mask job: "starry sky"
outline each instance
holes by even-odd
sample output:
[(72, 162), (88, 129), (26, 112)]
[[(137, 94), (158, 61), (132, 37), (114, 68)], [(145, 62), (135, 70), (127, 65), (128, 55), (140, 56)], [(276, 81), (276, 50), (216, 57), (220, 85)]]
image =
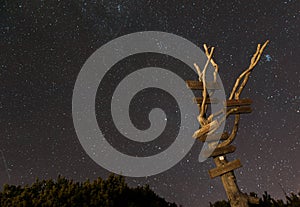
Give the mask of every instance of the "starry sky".
[[(38, 177), (42, 179), (55, 178), (59, 174), (82, 182), (88, 178), (92, 180), (99, 176), (105, 177), (110, 173), (92, 161), (81, 146), (76, 135), (72, 119), (72, 92), (78, 74), (84, 63), (93, 52), (104, 44), (117, 37), (139, 31), (162, 31), (182, 36), (200, 47), (205, 43), (215, 47), (214, 59), (220, 65), (220, 77), (228, 94), (235, 79), (248, 65), (257, 44), (270, 40), (262, 58), (252, 74), (242, 96), (253, 99), (253, 113), (241, 116), (240, 128), (234, 144), (238, 148), (228, 159), (239, 158), (244, 166), (236, 171), (237, 180), (242, 191), (262, 193), (267, 191), (276, 198), (284, 198), (284, 192), (300, 192), (300, 164), (298, 160), (300, 151), (300, 110), (299, 51), (299, 22), (300, 4), (298, 0), (208, 1), (178, 1), (138, 0), (110, 1), (64, 1), (60, 0), (52, 1), (36, 0), (28, 1), (0, 0), (0, 138), (1, 142), (0, 185), (6, 183), (19, 185), (30, 184)], [(210, 179), (207, 171), (214, 167), (212, 159), (202, 163), (198, 163), (198, 155), (203, 143), (196, 142), (187, 156), (170, 170), (154, 176), (139, 178), (125, 178), (131, 186), (149, 184), (156, 193), (170, 201), (192, 207), (205, 203), (226, 198), (220, 179)], [(160, 100), (160, 104), (151, 104), (146, 107), (160, 107), (166, 110), (171, 107), (177, 112), (175, 101), (163, 92), (151, 93), (145, 91), (141, 96)], [(172, 140), (160, 136), (155, 146), (159, 145), (161, 150), (165, 149)], [(176, 128), (178, 116), (170, 111), (167, 126)], [(143, 60), (141, 56), (119, 66), (127, 68), (134, 66), (136, 59)], [(145, 156), (154, 154), (158, 151), (154, 147), (142, 152)], [(114, 146), (122, 150), (126, 149), (126, 141), (119, 143), (115, 141)], [(179, 64), (167, 58), (164, 61), (173, 65)], [(150, 54), (144, 58), (149, 60), (157, 58)], [(135, 107), (141, 106), (138, 101), (132, 100)], [(133, 118), (133, 122), (142, 122)], [(145, 121), (144, 128), (149, 123)], [(145, 65), (154, 63), (150, 61)], [(138, 149), (136, 154), (141, 153)]]

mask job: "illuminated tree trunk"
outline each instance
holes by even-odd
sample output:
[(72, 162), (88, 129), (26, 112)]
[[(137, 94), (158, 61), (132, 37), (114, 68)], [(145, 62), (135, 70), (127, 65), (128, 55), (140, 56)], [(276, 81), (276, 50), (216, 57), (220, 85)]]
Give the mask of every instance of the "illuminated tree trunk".
[[(262, 45), (258, 44), (256, 51), (251, 59), (249, 67), (237, 78), (230, 95), (225, 104), (226, 107), (218, 112), (207, 117), (206, 113), (207, 113), (208, 104), (214, 104), (215, 100), (209, 99), (209, 95), (207, 92), (207, 87), (211, 88), (218, 85), (216, 76), (218, 73), (219, 68), (212, 58), (214, 49), (214, 47), (210, 48), (210, 49), (204, 44), (205, 53), (207, 57), (207, 61), (202, 71), (198, 65), (194, 64), (196, 70), (199, 76), (198, 81), (187, 81), (187, 86), (191, 89), (195, 89), (202, 90), (202, 97), (197, 97), (193, 100), (199, 105), (199, 113), (197, 119), (201, 127), (193, 134), (193, 138), (208, 142), (209, 150), (207, 150), (208, 156), (206, 157), (212, 157), (216, 165), (216, 168), (209, 170), (210, 177), (213, 178), (220, 176), (226, 193), (230, 203), (231, 207), (249, 207), (249, 203), (254, 204), (259, 204), (259, 198), (249, 196), (241, 192), (238, 187), (234, 173), (234, 170), (242, 166), (240, 160), (236, 160), (228, 162), (226, 158), (226, 154), (234, 152), (236, 148), (231, 144), (235, 139), (238, 129), (240, 118), (240, 114), (245, 113), (249, 113), (252, 111), (249, 105), (253, 102), (249, 99), (240, 99), (240, 95), (249, 79), (251, 72), (257, 64), (263, 52), (269, 41), (267, 41)], [(234, 123), (230, 134), (224, 133), (219, 136), (216, 132), (219, 127), (226, 121), (227, 117), (234, 114), (235, 114)], [(211, 83), (206, 83), (206, 76), (208, 65), (210, 62), (215, 69), (213, 75), (215, 80)], [(218, 90), (216, 86), (213, 90)], [(205, 139), (209, 136), (209, 140)], [(219, 138), (221, 142), (219, 144)]]
[[(236, 182), (236, 179), (233, 171), (230, 171), (220, 176), (226, 193), (230, 203), (231, 207), (249, 207), (248, 202), (247, 195), (244, 194), (240, 191)], [(225, 160), (220, 160), (220, 157), (218, 157), (214, 158), (214, 161), (217, 167), (222, 167), (225, 163), (229, 163), (228, 162), (224, 156), (220, 156)]]

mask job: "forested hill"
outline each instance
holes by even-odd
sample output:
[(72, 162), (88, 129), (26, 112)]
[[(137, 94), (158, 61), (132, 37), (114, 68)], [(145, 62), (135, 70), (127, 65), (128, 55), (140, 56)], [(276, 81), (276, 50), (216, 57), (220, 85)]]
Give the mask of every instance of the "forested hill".
[(40, 181), (38, 180), (30, 186), (20, 187), (22, 186), (4, 185), (2, 192), (0, 191), (1, 207), (28, 207), (34, 206), (57, 207), (126, 207), (177, 207), (177, 205), (168, 202), (154, 193), (148, 186), (130, 188), (125, 182), (124, 177), (120, 176), (110, 175), (107, 180), (99, 178), (92, 182), (88, 180), (82, 183), (72, 181), (60, 176), (55, 180), (46, 180)]
[[(140, 187), (132, 188), (127, 185), (123, 176), (118, 176), (111, 174), (106, 180), (99, 178), (96, 180), (91, 182), (88, 180), (82, 183), (73, 181), (60, 176), (55, 180), (45, 180), (39, 181), (38, 179), (30, 186), (24, 186), (4, 185), (3, 189), (0, 193), (0, 207), (73, 207), (177, 207), (177, 204), (168, 202), (154, 193), (147, 185)], [(251, 205), (250, 207), (258, 206), (261, 207), (300, 207), (300, 193), (287, 195), (284, 200), (278, 199), (280, 200), (273, 199), (267, 192), (261, 197), (259, 205)], [(219, 201), (212, 204), (199, 203), (199, 207), (230, 207), (228, 201)], [(251, 192), (252, 196), (257, 196), (257, 195)]]

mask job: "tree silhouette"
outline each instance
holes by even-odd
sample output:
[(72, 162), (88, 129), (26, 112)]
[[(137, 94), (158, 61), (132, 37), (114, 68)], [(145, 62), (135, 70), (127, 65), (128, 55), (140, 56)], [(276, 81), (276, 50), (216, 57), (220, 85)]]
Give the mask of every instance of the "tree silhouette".
[(8, 206), (25, 207), (29, 206), (56, 207), (68, 207), (72, 206), (89, 207), (127, 207), (172, 207), (176, 207), (177, 205), (168, 202), (161, 198), (152, 191), (148, 185), (135, 188), (128, 187), (123, 176), (117, 176), (112, 174), (105, 180), (99, 178), (92, 182), (88, 180), (82, 183), (69, 180), (59, 175), (56, 181), (50, 179), (41, 181), (37, 180), (30, 186), (26, 185), (24, 187), (5, 184), (3, 190), (0, 194), (0, 202), (1, 206)]
[[(271, 197), (271, 195), (266, 192), (264, 192), (264, 193), (260, 199), (259, 202), (260, 203), (256, 205), (254, 204), (250, 204), (250, 207), (299, 207), (300, 205), (300, 193), (296, 194), (295, 193), (291, 193), (288, 197), (288, 195), (284, 196), (286, 197), (286, 201), (284, 201), (281, 199), (276, 200)], [(218, 201), (214, 203), (215, 204), (210, 203), (210, 207), (230, 207), (230, 205), (228, 201), (223, 201)], [(257, 197), (257, 194), (253, 193), (251, 193), (251, 196)]]
[[(0, 206), (5, 207), (9, 206), (16, 207), (76, 207), (177, 207), (176, 203), (171, 203), (160, 197), (151, 190), (149, 185), (132, 188), (127, 185), (123, 176), (117, 176), (112, 174), (105, 180), (100, 177), (90, 183), (89, 179), (84, 182), (76, 182), (60, 176), (55, 180), (50, 179), (41, 181), (37, 179), (31, 186), (27, 185), (23, 187), (5, 184), (2, 191), (0, 193)], [(290, 195), (286, 195), (286, 201), (273, 199), (266, 191), (262, 196), (258, 205), (249, 205), (252, 207), (300, 207), (300, 193), (298, 194), (291, 193)], [(219, 207), (231, 207), (228, 201), (224, 200), (202, 206)], [(254, 197), (258, 197), (256, 193), (249, 194)]]

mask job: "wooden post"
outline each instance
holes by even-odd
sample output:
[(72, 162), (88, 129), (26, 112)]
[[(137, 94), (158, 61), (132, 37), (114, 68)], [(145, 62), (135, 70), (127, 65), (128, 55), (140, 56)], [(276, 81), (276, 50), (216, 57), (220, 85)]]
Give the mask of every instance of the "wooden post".
[[(227, 196), (230, 203), (231, 207), (249, 207), (249, 203), (255, 204), (259, 204), (259, 198), (251, 197), (241, 192), (237, 184), (235, 175), (234, 170), (242, 166), (240, 160), (228, 161), (225, 154), (232, 153), (236, 150), (236, 146), (230, 145), (221, 146), (218, 142), (219, 140), (223, 141), (227, 140), (231, 136), (226, 132), (219, 134), (211, 134), (207, 140), (207, 133), (212, 130), (218, 127), (218, 121), (215, 120), (202, 127), (194, 133), (193, 137), (202, 141), (203, 142), (215, 142), (210, 146), (217, 146), (212, 153), (208, 150), (206, 155), (204, 154), (205, 156), (212, 157), (215, 162), (216, 168), (209, 170), (209, 174), (211, 178), (214, 178), (220, 176), (223, 185)], [(229, 115), (236, 114), (251, 113), (251, 107), (248, 105), (251, 105), (252, 101), (251, 99), (239, 99), (237, 100), (228, 100), (223, 104), (228, 107), (226, 111)], [(211, 99), (207, 98), (206, 100), (200, 97), (194, 98), (194, 102), (198, 104), (198, 105), (201, 112), (201, 107), (200, 103), (211, 104), (218, 103), (218, 100)], [(204, 90), (202, 82), (193, 81), (187, 81), (187, 86), (194, 90)], [(209, 86), (216, 89), (218, 84), (209, 83)], [(235, 139), (237, 128), (233, 134)], [(240, 120), (238, 118), (237, 122)]]
[[(249, 207), (248, 203), (248, 199), (247, 196), (240, 191), (236, 182), (236, 179), (233, 170), (232, 171), (226, 172), (227, 173), (221, 175), (221, 179), (226, 193), (230, 203), (231, 207)], [(228, 162), (225, 155), (217, 157), (216, 158), (215, 156), (214, 161), (217, 167), (221, 167)]]
[[(214, 151), (210, 150), (204, 152), (207, 156), (212, 157), (216, 165), (216, 168), (209, 170), (210, 178), (214, 178), (220, 176), (226, 193), (230, 203), (231, 207), (249, 207), (249, 203), (255, 204), (259, 204), (259, 199), (255, 197), (251, 197), (241, 192), (238, 187), (234, 173), (234, 170), (242, 166), (240, 160), (236, 160), (228, 162), (226, 158), (226, 154), (235, 152), (236, 147), (230, 145), (235, 139), (237, 132), (240, 118), (240, 114), (251, 113), (252, 110), (250, 106), (253, 100), (249, 99), (240, 99), (240, 95), (244, 88), (250, 76), (251, 72), (258, 62), (262, 54), (262, 53), (269, 41), (266, 41), (262, 46), (259, 44), (255, 53), (251, 59), (251, 62), (248, 68), (237, 78), (228, 100), (222, 104), (228, 108), (220, 111), (207, 117), (206, 113), (208, 104), (215, 104), (220, 101), (216, 99), (210, 99), (206, 89), (219, 90), (221, 84), (217, 83), (216, 75), (218, 74), (219, 67), (212, 58), (214, 47), (210, 49), (204, 44), (205, 53), (208, 59), (202, 71), (198, 65), (194, 64), (198, 74), (198, 80), (190, 80), (186, 81), (187, 87), (193, 90), (202, 90), (202, 97), (198, 97), (194, 98), (194, 102), (199, 106), (200, 113), (197, 117), (200, 125), (200, 129), (196, 131), (193, 135), (194, 138), (204, 142), (206, 141), (211, 143), (208, 145), (216, 147)], [(234, 124), (230, 135), (227, 133), (219, 134), (215, 134), (216, 131), (227, 118), (228, 116), (235, 114)], [(214, 77), (214, 82), (206, 82), (206, 75), (208, 63), (211, 63), (215, 69), (213, 73)], [(222, 116), (222, 119), (217, 119), (218, 116)]]

